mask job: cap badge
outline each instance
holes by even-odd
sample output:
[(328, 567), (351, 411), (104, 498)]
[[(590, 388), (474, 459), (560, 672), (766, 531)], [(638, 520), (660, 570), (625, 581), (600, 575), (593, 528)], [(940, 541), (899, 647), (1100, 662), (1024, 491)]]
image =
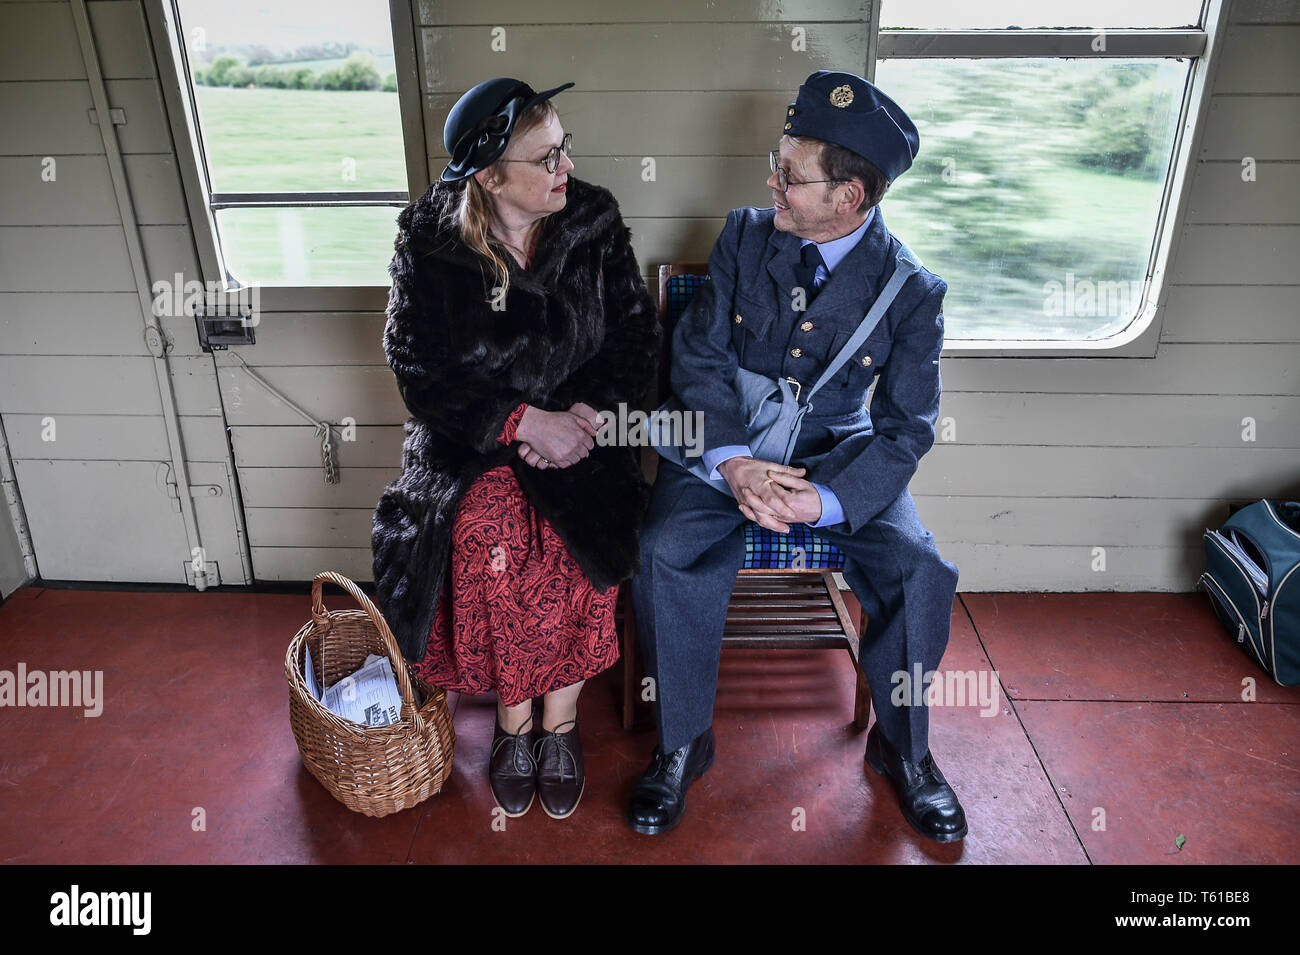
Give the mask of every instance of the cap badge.
[(853, 102), (854, 96), (853, 90), (849, 85), (845, 84), (838, 87), (831, 91), (829, 98), (832, 105), (838, 108), (844, 108), (848, 106)]

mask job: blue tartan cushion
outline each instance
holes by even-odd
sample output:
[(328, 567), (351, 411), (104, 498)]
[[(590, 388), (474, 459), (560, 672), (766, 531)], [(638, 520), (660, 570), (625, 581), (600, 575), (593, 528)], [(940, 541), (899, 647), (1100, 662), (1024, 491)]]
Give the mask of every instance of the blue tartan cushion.
[(789, 534), (782, 534), (748, 521), (745, 528), (746, 542), (745, 569), (841, 569), (845, 562), (844, 555), (837, 547), (816, 535), (806, 524), (793, 523)]
[(668, 326), (667, 331), (670, 335), (677, 321), (691, 301), (703, 280), (704, 275), (679, 274), (670, 277), (667, 284), (667, 314)]

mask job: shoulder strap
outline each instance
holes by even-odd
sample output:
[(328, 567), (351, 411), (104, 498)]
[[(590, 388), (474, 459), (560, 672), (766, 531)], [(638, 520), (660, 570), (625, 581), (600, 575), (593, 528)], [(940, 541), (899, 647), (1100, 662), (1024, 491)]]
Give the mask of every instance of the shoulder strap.
[(897, 256), (896, 267), (888, 282), (852, 336), (830, 363), (815, 383), (805, 394), (807, 400), (828, 381), (832, 378), (872, 332), (894, 300), (905, 281), (920, 268), (919, 263), (909, 256), (905, 250), (900, 250)]

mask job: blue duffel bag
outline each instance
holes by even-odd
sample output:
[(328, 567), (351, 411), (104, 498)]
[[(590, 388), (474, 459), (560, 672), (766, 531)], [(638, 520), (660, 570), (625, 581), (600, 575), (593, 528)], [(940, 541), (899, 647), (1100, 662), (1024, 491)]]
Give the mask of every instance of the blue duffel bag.
[(1239, 509), (1217, 531), (1206, 529), (1204, 536), (1207, 568), (1197, 584), (1208, 593), (1216, 615), (1242, 648), (1282, 686), (1300, 686), (1300, 502), (1263, 500)]

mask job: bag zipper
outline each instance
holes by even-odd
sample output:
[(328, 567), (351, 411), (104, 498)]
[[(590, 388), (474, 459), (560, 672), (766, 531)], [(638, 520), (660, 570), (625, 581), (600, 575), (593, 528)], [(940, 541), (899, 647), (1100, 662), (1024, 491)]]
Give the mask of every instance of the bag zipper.
[[(1261, 618), (1261, 640), (1263, 640), (1262, 623), (1267, 616), (1270, 606), (1275, 606), (1288, 579), (1300, 568), (1299, 563), (1286, 573), (1273, 591), (1271, 600), (1265, 602)], [(1269, 644), (1275, 654), (1275, 629), (1273, 620), (1268, 618)]]
[[(1212, 542), (1215, 546), (1228, 560), (1231, 565), (1243, 577), (1256, 606), (1256, 614), (1255, 618), (1261, 627), (1260, 643), (1257, 648), (1252, 637), (1252, 646), (1256, 651), (1258, 658), (1268, 671), (1267, 657), (1264, 652), (1262, 627), (1263, 613), (1258, 592), (1253, 581), (1244, 569), (1240, 567), (1236, 560), (1218, 541), (1212, 534), (1206, 533), (1205, 539)], [(1244, 615), (1238, 610), (1238, 614), (1244, 619)], [(1235, 604), (1228, 603), (1236, 609)], [(1226, 592), (1219, 588), (1223, 592), (1226, 598)]]
[(1244, 621), (1244, 617), (1231, 599), (1218, 583), (1209, 573), (1205, 572), (1200, 576), (1202, 585), (1215, 590), (1225, 605), (1231, 609), (1238, 619), (1237, 644), (1244, 644), (1247, 627)]

